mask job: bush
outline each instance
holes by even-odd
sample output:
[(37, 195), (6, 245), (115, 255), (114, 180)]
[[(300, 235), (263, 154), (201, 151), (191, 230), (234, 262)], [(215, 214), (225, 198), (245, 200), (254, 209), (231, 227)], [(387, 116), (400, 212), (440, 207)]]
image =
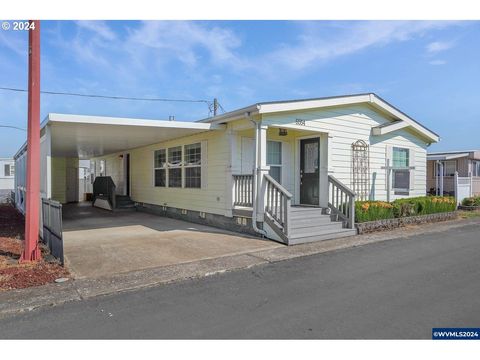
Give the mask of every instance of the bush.
[(394, 218), (393, 205), (387, 202), (377, 201), (357, 201), (355, 204), (355, 222), (364, 222), (377, 220)]
[(465, 206), (480, 206), (480, 196), (474, 196), (476, 197), (471, 197), (463, 199), (462, 201), (462, 205)]
[[(390, 203), (381, 201), (358, 201), (355, 205), (355, 222), (363, 222), (394, 218), (398, 218), (412, 216), (424, 215), (436, 213), (448, 212), (456, 210), (456, 202), (454, 197), (430, 196), (412, 198), (398, 199)], [(480, 205), (480, 197), (477, 198)]]
[[(447, 196), (446, 197), (438, 196), (423, 196), (425, 197), (420, 197), (400, 199), (395, 200), (393, 203), (395, 210), (396, 217), (424, 215), (436, 213), (455, 211), (456, 205), (455, 198)], [(410, 207), (410, 212), (402, 211), (402, 207)]]

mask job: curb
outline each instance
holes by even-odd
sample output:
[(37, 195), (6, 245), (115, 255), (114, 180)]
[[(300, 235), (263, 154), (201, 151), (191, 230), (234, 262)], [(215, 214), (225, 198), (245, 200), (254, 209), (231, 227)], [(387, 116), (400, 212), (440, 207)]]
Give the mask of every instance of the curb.
[(386, 232), (371, 233), (336, 239), (283, 247), (224, 257), (130, 272), (107, 277), (88, 279), (79, 279), (62, 283), (8, 291), (0, 294), (0, 318), (19, 313), (32, 311), (47, 306), (55, 306), (70, 302), (145, 288), (191, 279), (196, 279), (242, 269), (246, 269), (271, 263), (340, 250), (396, 239), (410, 238), (416, 235), (441, 232), (454, 228), (472, 225), (480, 225), (480, 218), (453, 220), (438, 223), (424, 224), (420, 226), (408, 226)]

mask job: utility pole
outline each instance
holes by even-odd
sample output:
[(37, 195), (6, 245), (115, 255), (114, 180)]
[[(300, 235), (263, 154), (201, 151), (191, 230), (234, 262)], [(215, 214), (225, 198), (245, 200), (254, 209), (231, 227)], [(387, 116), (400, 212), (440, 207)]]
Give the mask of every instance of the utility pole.
[(218, 102), (217, 98), (214, 98), (213, 105), (213, 115), (216, 116), (218, 112)]
[(28, 119), (27, 142), (26, 195), (25, 228), (25, 233), (24, 250), (20, 258), (20, 262), (27, 262), (39, 260), (42, 256), (38, 245), (39, 229), (40, 185), (40, 20), (29, 20), (29, 28), (28, 95)]

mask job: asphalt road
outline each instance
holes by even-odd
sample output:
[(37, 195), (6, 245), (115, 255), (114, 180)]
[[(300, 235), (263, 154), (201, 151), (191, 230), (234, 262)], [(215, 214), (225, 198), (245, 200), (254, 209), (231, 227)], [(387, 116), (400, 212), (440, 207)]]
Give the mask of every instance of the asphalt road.
[(265, 266), (195, 280), (66, 304), (0, 320), (0, 338), (158, 338), (303, 338), (332, 339), (431, 338), (431, 327), (480, 327), (480, 228), (474, 224), (444, 232), (394, 240), (323, 254), (270, 264)]

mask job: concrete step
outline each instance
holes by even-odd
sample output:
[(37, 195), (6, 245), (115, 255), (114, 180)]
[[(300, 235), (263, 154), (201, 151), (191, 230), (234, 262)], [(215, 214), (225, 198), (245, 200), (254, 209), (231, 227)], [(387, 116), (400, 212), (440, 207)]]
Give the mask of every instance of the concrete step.
[(289, 238), (289, 245), (293, 245), (298, 244), (313, 242), (325, 240), (328, 240), (356, 235), (357, 233), (356, 229), (342, 229), (341, 231), (337, 231), (320, 235), (306, 236), (293, 238)]
[(117, 202), (116, 206), (118, 208), (133, 208), (135, 207), (135, 203), (133, 202), (129, 203), (122, 203), (118, 204)]
[(344, 230), (342, 222), (329, 222), (329, 223), (313, 225), (309, 227), (297, 228), (292, 228), (290, 232), (289, 236), (293, 238), (297, 237), (310, 236), (320, 235), (336, 231), (340, 231)]

